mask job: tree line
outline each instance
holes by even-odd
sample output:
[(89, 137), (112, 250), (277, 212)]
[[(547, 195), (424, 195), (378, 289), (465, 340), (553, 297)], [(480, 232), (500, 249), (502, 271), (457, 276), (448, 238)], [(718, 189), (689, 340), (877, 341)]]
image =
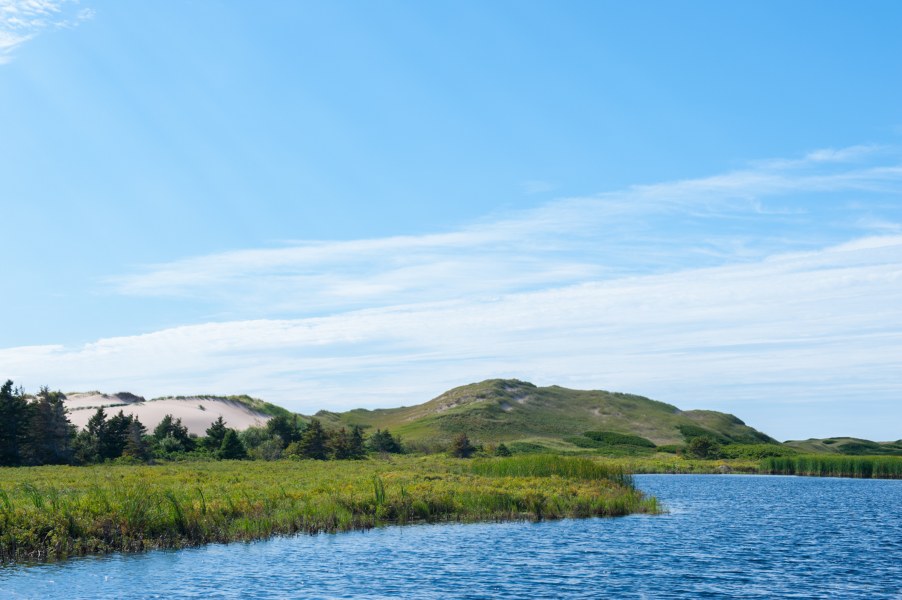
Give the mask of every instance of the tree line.
[(167, 414), (150, 433), (137, 416), (124, 414), (122, 410), (110, 417), (102, 406), (90, 418), (85, 429), (80, 431), (69, 421), (64, 403), (66, 395), (43, 388), (32, 398), (8, 381), (0, 387), (0, 466), (60, 464), (94, 464), (113, 460), (147, 462), (157, 459), (176, 459), (193, 456), (221, 459), (255, 459), (272, 460), (291, 457), (324, 460), (344, 460), (364, 458), (369, 453), (399, 453), (403, 451), (401, 440), (386, 430), (377, 430), (367, 437), (360, 427), (327, 429), (315, 418), (306, 423), (296, 416), (280, 415), (273, 417), (263, 427), (251, 427), (241, 432), (229, 427), (220, 415), (201, 437), (192, 435), (179, 419)]

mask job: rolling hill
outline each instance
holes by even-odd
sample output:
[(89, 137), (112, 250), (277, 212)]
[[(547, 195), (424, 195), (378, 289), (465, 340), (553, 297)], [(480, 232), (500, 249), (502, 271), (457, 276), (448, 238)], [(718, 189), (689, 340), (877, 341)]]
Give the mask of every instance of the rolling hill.
[(548, 446), (590, 447), (585, 432), (613, 432), (638, 436), (659, 445), (682, 444), (691, 437), (707, 435), (723, 443), (778, 443), (770, 437), (746, 425), (735, 416), (714, 411), (698, 410), (683, 411), (674, 406), (635, 395), (602, 391), (582, 391), (555, 386), (541, 387), (518, 380), (494, 379), (455, 388), (423, 404), (410, 407), (371, 410), (359, 409), (341, 413), (322, 411), (314, 415), (328, 424), (388, 429), (409, 441), (427, 441), (445, 443), (461, 432), (480, 442), (523, 441)]
[(891, 442), (877, 442), (865, 439), (845, 437), (786, 441), (785, 445), (802, 453), (856, 455), (902, 455), (902, 440)]

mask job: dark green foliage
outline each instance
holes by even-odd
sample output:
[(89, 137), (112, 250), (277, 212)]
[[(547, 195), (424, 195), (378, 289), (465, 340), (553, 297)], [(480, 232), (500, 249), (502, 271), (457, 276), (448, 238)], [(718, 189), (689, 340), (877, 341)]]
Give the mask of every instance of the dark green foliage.
[(270, 419), (266, 424), (266, 429), (271, 437), (277, 437), (282, 449), (286, 448), (289, 444), (300, 441), (302, 433), (300, 428), (297, 415), (292, 415), (280, 414)]
[(325, 460), (328, 456), (328, 437), (319, 420), (312, 419), (303, 433), (300, 440), (288, 447), (294, 449), (289, 454), (304, 458), (320, 460)]
[(119, 458), (128, 452), (127, 456), (140, 460), (146, 460), (148, 452), (144, 438), (146, 430), (137, 417), (130, 415), (126, 416), (121, 409), (118, 414), (108, 419), (103, 407), (99, 407), (89, 420), (86, 429), (78, 434), (75, 445), (75, 454), (78, 462), (87, 463), (102, 462)]
[(60, 392), (50, 392), (47, 387), (42, 387), (35, 402), (31, 404), (27, 441), (25, 445), (26, 462), (32, 465), (55, 464), (69, 464), (74, 460), (73, 445), (75, 437), (75, 428), (68, 420), (64, 403), (65, 395)]
[(472, 445), (466, 433), (461, 433), (455, 437), (449, 449), (449, 453), (456, 458), (469, 458), (475, 453), (476, 447)]
[(129, 424), (126, 441), (122, 454), (122, 456), (134, 459), (141, 462), (145, 462), (149, 461), (151, 456), (149, 445), (145, 437), (146, 429), (136, 417)]
[(667, 445), (656, 446), (656, 451), (664, 453), (677, 454), (685, 450), (685, 448), (683, 445), (673, 444)]
[(164, 454), (170, 454), (190, 451), (194, 449), (195, 445), (194, 441), (189, 435), (187, 428), (182, 424), (181, 419), (174, 419), (172, 415), (165, 415), (159, 424), (155, 427), (153, 435), (157, 448)]
[(686, 441), (689, 442), (696, 438), (705, 437), (719, 444), (728, 444), (730, 440), (706, 428), (694, 425), (680, 425), (678, 428), (680, 432)]
[(121, 409), (118, 414), (109, 419), (106, 425), (106, 429), (105, 436), (100, 439), (101, 460), (110, 460), (122, 456), (127, 443), (131, 426), (133, 422), (138, 420), (131, 415), (126, 416)]
[(621, 445), (651, 448), (656, 448), (655, 444), (651, 441), (645, 438), (639, 436), (608, 431), (588, 431), (583, 434), (586, 438), (609, 445)]
[(350, 432), (344, 427), (328, 434), (328, 449), (330, 457), (337, 460), (357, 459), (365, 457), (365, 451), (362, 430), (355, 426)]
[(722, 458), (739, 459), (761, 459), (769, 457), (790, 456), (797, 455), (798, 451), (788, 447), (780, 445), (768, 444), (734, 444), (721, 447), (720, 454)]
[(247, 451), (239, 438), (237, 432), (233, 429), (227, 428), (225, 433), (218, 453), (218, 457), (225, 460), (238, 460), (247, 458)]
[(603, 443), (581, 435), (579, 436), (567, 436), (563, 438), (563, 441), (574, 445), (580, 448), (593, 449), (600, 449), (607, 445)]
[(223, 440), (229, 428), (227, 428), (223, 417), (220, 415), (215, 421), (211, 423), (210, 427), (205, 430), (205, 437), (202, 443), (208, 449), (215, 452), (222, 447)]
[(494, 452), (495, 456), (502, 457), (508, 457), (512, 455), (512, 453), (508, 447), (503, 443), (499, 443)]
[(338, 460), (345, 460), (351, 458), (351, 446), (350, 435), (346, 428), (342, 427), (341, 429), (331, 432), (328, 436), (328, 453), (331, 458)]
[(13, 382), (9, 379), (0, 388), (0, 466), (16, 466), (22, 464), (28, 436), (28, 425), (30, 413), (28, 404), (22, 389), (13, 389)]
[(350, 447), (349, 458), (355, 459), (364, 458), (366, 455), (365, 441), (362, 428), (356, 425), (351, 429), (350, 442)]
[(686, 455), (694, 458), (703, 459), (714, 459), (720, 456), (721, 447), (714, 439), (708, 436), (699, 436), (691, 439), (688, 444), (685, 451)]
[(372, 452), (399, 453), (403, 451), (400, 440), (393, 436), (388, 429), (384, 430), (377, 429), (367, 440), (367, 446)]

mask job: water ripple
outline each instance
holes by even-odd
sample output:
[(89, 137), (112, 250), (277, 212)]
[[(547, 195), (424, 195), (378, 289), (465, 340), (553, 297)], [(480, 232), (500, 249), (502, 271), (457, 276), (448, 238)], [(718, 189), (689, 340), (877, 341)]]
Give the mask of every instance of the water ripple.
[(902, 598), (902, 481), (740, 476), (639, 476), (636, 483), (670, 507), (668, 515), (549, 522), (463, 525), (457, 524), (392, 527), (365, 532), (285, 538), (247, 544), (214, 545), (196, 549), (80, 559), (59, 564), (0, 569), (0, 597), (9, 598), (284, 598), (424, 598), (496, 598)]

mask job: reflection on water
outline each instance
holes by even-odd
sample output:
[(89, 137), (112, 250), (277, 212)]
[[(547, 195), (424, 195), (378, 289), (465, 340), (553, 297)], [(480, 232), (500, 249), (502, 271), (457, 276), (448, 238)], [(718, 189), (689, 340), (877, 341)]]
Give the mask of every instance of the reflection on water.
[(671, 511), (666, 515), (550, 522), (394, 527), (365, 532), (285, 538), (248, 544), (215, 545), (197, 549), (73, 560), (60, 564), (0, 569), (0, 598), (449, 598), (776, 598), (902, 598), (902, 481), (739, 476), (637, 476), (639, 487), (660, 498)]

